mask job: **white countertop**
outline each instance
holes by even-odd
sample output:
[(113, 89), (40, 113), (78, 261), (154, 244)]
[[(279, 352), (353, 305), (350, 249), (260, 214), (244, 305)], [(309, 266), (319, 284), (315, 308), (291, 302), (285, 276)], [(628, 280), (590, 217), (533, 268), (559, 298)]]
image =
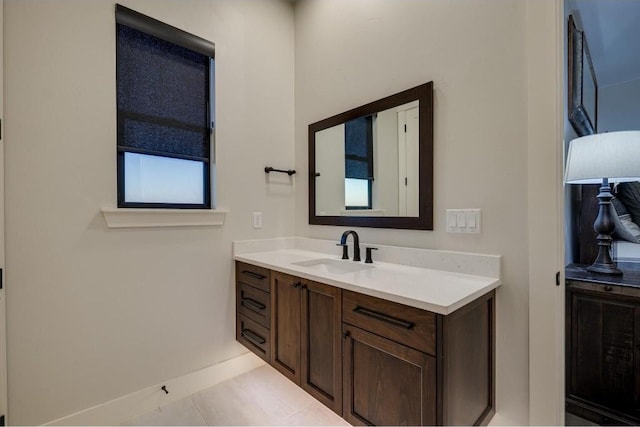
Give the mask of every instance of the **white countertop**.
[[(498, 287), (501, 283), (499, 278), (384, 262), (375, 261), (375, 253), (372, 268), (353, 272), (332, 273), (320, 270), (316, 267), (302, 266), (294, 263), (319, 259), (330, 259), (342, 263), (353, 263), (353, 260), (342, 260), (336, 255), (294, 248), (281, 248), (272, 250), (264, 250), (260, 252), (238, 253), (243, 251), (235, 251), (234, 259), (273, 270), (353, 291), (446, 315)], [(364, 246), (361, 251), (364, 255)]]

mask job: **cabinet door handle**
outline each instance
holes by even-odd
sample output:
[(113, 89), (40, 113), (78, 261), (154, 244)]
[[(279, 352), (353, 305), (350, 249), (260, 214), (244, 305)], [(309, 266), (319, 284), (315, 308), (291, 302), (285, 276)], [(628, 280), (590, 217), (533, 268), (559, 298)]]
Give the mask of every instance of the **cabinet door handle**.
[(382, 313), (359, 306), (353, 309), (353, 312), (369, 317), (392, 324), (392, 325), (402, 327), (410, 330), (415, 327), (415, 323), (411, 322), (401, 319)]
[(261, 345), (265, 343), (267, 341), (266, 340), (248, 329), (243, 329), (242, 331), (242, 335), (250, 341), (257, 345)]
[(294, 288), (299, 288), (303, 285), (302, 284), (301, 282), (297, 282), (295, 283), (291, 283), (290, 286)]
[(344, 331), (343, 338), (346, 339), (351, 337), (351, 333), (350, 331), (346, 331), (345, 333)]
[(268, 276), (266, 276), (246, 270), (243, 270), (241, 273), (259, 280), (263, 280)]
[(267, 306), (261, 303), (260, 302), (248, 297), (242, 297), (241, 305), (245, 306), (248, 308), (255, 310), (264, 310)]

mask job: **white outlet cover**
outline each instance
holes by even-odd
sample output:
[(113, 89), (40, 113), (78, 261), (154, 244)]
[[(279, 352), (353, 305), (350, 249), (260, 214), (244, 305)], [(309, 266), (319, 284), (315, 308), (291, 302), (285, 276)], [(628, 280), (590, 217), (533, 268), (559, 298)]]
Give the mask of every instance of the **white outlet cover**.
[(262, 228), (263, 224), (263, 221), (262, 212), (253, 212), (253, 227), (257, 229), (258, 229)]

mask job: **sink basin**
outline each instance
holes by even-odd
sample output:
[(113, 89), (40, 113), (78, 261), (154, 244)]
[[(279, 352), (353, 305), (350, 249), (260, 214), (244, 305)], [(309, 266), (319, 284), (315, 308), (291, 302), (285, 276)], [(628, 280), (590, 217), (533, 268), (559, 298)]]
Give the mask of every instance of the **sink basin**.
[(355, 272), (370, 269), (374, 267), (373, 265), (345, 260), (326, 259), (322, 258), (323, 259), (316, 259), (292, 263), (295, 265), (312, 268), (316, 269), (323, 272), (337, 274), (343, 274)]

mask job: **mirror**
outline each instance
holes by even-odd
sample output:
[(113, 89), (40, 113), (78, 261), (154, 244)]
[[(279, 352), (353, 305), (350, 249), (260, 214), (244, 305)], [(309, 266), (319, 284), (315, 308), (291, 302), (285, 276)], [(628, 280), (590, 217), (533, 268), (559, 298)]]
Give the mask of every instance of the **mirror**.
[(568, 19), (568, 83), (569, 120), (579, 137), (596, 133), (597, 125), (597, 99), (598, 91), (597, 82), (584, 32), (577, 29), (573, 16), (571, 14)]
[(387, 97), (309, 125), (309, 224), (433, 230), (433, 81)]

